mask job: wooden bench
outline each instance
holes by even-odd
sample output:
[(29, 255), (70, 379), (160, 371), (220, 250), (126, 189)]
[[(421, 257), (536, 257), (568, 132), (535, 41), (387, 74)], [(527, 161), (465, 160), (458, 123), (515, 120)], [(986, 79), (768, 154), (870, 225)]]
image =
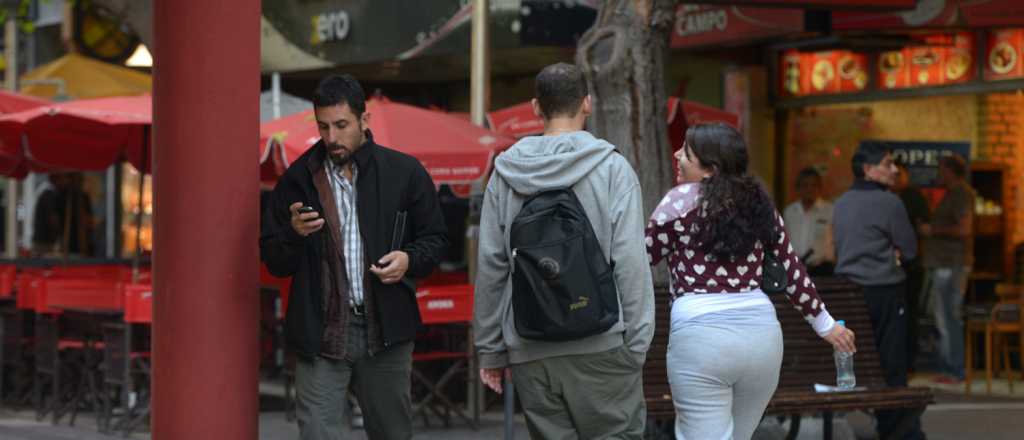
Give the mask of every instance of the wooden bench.
[[(833, 412), (863, 411), (885, 409), (913, 409), (912, 414), (920, 414), (933, 399), (931, 389), (916, 387), (891, 388), (886, 386), (867, 308), (859, 287), (843, 280), (834, 278), (815, 279), (819, 293), (833, 316), (846, 321), (846, 325), (856, 333), (858, 352), (855, 357), (855, 372), (858, 386), (867, 390), (836, 393), (817, 393), (812, 389), (815, 383), (834, 385), (836, 377), (832, 347), (818, 336), (783, 295), (771, 295), (784, 335), (784, 352), (779, 385), (766, 410), (766, 415), (783, 415), (792, 417), (788, 439), (795, 438), (799, 430), (800, 414), (822, 414), (825, 421), (825, 439), (831, 439), (831, 421)], [(644, 370), (645, 393), (648, 415), (658, 425), (671, 425), (675, 415), (666, 373), (665, 359), (669, 330), (669, 297), (667, 291), (656, 292), (657, 304), (655, 335)], [(900, 429), (909, 429), (909, 418)]]

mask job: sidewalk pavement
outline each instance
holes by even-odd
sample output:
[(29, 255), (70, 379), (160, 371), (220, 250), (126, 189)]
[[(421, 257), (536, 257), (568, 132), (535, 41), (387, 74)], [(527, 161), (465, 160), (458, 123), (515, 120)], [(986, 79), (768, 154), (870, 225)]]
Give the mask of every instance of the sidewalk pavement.
[[(0, 409), (0, 440), (105, 440), (122, 439), (121, 435), (106, 435), (97, 433), (95, 419), (91, 414), (80, 414), (74, 427), (67, 426), (67, 417), (57, 426), (52, 425), (49, 418), (41, 422), (35, 420), (34, 411), (13, 411)], [(424, 427), (421, 418), (414, 422), (414, 439), (425, 440), (467, 440), (482, 439), (495, 440), (502, 439), (504, 435), (503, 415), (499, 410), (482, 414), (479, 429), (474, 431), (463, 422), (453, 420), (451, 428), (445, 429), (438, 420), (431, 420), (431, 427)], [(289, 440), (298, 438), (298, 429), (296, 424), (285, 419), (284, 412), (261, 412), (259, 420), (260, 440)], [(516, 417), (515, 440), (525, 440), (529, 438), (522, 415)], [(368, 440), (363, 430), (354, 430), (346, 433), (346, 440)], [(150, 433), (134, 433), (131, 439), (151, 439)]]
[[(1019, 440), (1024, 429), (1024, 391), (1019, 392), (1015, 398), (978, 396), (966, 397), (962, 395), (937, 391), (937, 403), (929, 407), (923, 417), (923, 426), (930, 440), (958, 440), (968, 438), (991, 440)], [(67, 427), (66, 422), (54, 427), (49, 421), (37, 422), (32, 411), (13, 411), (0, 408), (0, 440), (114, 440), (122, 437), (102, 435), (96, 431), (95, 419), (88, 414), (80, 415), (76, 427)], [(422, 419), (415, 420), (415, 438), (421, 440), (465, 440), (476, 439), (497, 440), (503, 438), (502, 412), (498, 409), (482, 414), (480, 429), (475, 431), (454, 419), (451, 429), (446, 429), (434, 420), (429, 428), (423, 426)], [(260, 413), (260, 440), (288, 440), (298, 438), (298, 430), (294, 422), (288, 422), (281, 411)], [(849, 413), (845, 422), (836, 425), (836, 439), (869, 439), (873, 436), (870, 416), (862, 413)], [(822, 439), (820, 419), (804, 418), (799, 439)], [(781, 437), (776, 427), (760, 431), (755, 436), (755, 440), (773, 440)], [(522, 416), (516, 416), (515, 432), (517, 440), (529, 438)], [(367, 439), (363, 431), (355, 430), (347, 438), (358, 440)], [(132, 439), (151, 439), (149, 434), (136, 433)]]

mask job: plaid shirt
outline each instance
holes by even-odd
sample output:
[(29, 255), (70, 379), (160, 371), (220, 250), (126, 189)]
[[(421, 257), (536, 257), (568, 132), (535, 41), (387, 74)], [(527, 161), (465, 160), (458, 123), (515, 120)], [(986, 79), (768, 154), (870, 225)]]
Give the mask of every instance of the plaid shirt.
[(342, 169), (337, 167), (328, 157), (326, 161), (328, 176), (338, 210), (338, 216), (340, 223), (342, 242), (342, 252), (344, 256), (347, 277), (349, 281), (350, 293), (349, 299), (350, 305), (362, 305), (364, 301), (364, 251), (356, 208), (357, 195), (355, 185), (358, 175), (358, 171), (354, 161), (350, 162), (352, 169), (352, 182), (345, 178)]

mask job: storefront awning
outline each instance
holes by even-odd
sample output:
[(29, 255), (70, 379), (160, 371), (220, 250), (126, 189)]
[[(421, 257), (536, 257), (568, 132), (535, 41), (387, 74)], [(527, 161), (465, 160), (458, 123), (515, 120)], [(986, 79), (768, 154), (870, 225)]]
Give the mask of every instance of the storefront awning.
[(889, 10), (905, 10), (914, 8), (916, 0), (702, 0), (698, 3), (713, 4), (721, 4), (800, 8), (817, 9), (849, 9), (853, 8), (860, 9)]
[(1024, 26), (1024, 3), (1019, 0), (935, 0), (918, 2), (913, 10), (898, 12), (882, 12), (840, 11), (834, 12), (832, 17), (833, 29), (843, 31), (909, 29), (918, 28), (981, 28), (1005, 26)]

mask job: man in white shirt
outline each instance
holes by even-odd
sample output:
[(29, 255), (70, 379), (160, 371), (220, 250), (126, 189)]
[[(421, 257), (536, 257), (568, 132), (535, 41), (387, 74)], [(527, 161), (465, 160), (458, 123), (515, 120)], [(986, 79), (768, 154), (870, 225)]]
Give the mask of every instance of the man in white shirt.
[(812, 276), (831, 275), (834, 269), (835, 255), (832, 234), (833, 205), (822, 199), (823, 186), (822, 177), (815, 168), (806, 168), (799, 173), (796, 182), (796, 191), (800, 199), (784, 209), (784, 221), (793, 246)]

